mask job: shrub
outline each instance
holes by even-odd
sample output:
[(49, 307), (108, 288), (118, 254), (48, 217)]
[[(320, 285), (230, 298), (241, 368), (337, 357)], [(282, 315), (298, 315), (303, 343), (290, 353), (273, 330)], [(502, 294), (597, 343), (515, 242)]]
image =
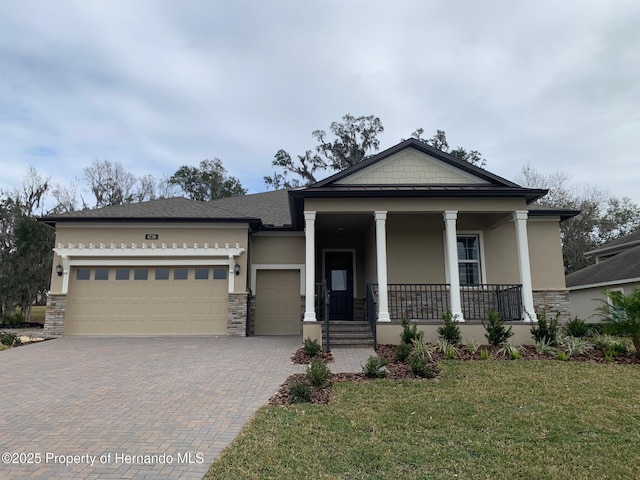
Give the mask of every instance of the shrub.
[(290, 396), (290, 403), (307, 403), (311, 402), (312, 392), (311, 387), (304, 382), (298, 381), (291, 385), (289, 390)]
[(454, 347), (450, 345), (446, 350), (446, 354), (445, 352), (446, 358), (448, 360), (454, 360), (456, 357), (457, 351)]
[(487, 360), (490, 358), (490, 354), (488, 350), (487, 349), (483, 349), (480, 353), (480, 359), (483, 360)]
[(409, 363), (410, 367), (412, 373), (417, 376), (423, 378), (433, 378), (435, 375), (426, 358), (421, 356), (415, 355), (410, 357)]
[(513, 359), (520, 358), (519, 346), (511, 342), (508, 341), (503, 343), (496, 353), (508, 355)]
[(402, 324), (403, 330), (401, 334), (401, 343), (404, 343), (408, 345), (412, 344), (413, 340), (424, 339), (424, 331), (417, 331), (417, 325), (410, 326), (408, 318), (402, 318)]
[(558, 322), (559, 312), (555, 318), (548, 321), (544, 313), (540, 313), (538, 316), (538, 322), (530, 330), (531, 333), (535, 341), (537, 342), (543, 339), (549, 341), (552, 346), (558, 345)]
[(567, 355), (569, 357), (585, 353), (593, 348), (593, 345), (584, 339), (580, 337), (567, 336), (561, 340), (561, 346), (563, 350)]
[(0, 331), (0, 344), (8, 346), (13, 346), (20, 345), (21, 343), (20, 339), (17, 334), (10, 332), (8, 332)]
[(486, 331), (485, 337), (491, 345), (498, 346), (506, 342), (512, 335), (513, 337), (512, 327), (505, 328), (502, 320), (499, 314), (494, 311), (490, 311), (487, 313), (488, 321), (485, 325), (484, 319), (482, 323)]
[(444, 325), (438, 328), (438, 333), (441, 339), (446, 340), (449, 344), (454, 345), (461, 343), (461, 337), (460, 330), (458, 325), (457, 316), (452, 315), (451, 311), (447, 311), (443, 316)]
[(425, 342), (423, 338), (421, 338), (412, 340), (412, 347), (410, 357), (418, 356), (425, 359), (432, 360), (433, 353), (435, 347)]
[(559, 351), (557, 354), (557, 359), (562, 361), (566, 361), (570, 358), (569, 357), (564, 351)]
[(387, 372), (386, 368), (387, 362), (385, 359), (378, 356), (370, 356), (367, 361), (363, 368), (363, 372), (367, 377), (372, 378), (383, 378), (387, 376)]
[(5, 325), (17, 325), (25, 322), (25, 317), (22, 312), (18, 310), (13, 311), (8, 313), (4, 313), (1, 319), (1, 323)]
[(317, 340), (313, 340), (309, 337), (304, 339), (303, 348), (304, 352), (311, 357), (318, 357), (321, 353), (321, 346)]
[(316, 357), (312, 359), (310, 364), (307, 370), (307, 376), (311, 384), (317, 387), (320, 387), (325, 385), (331, 374), (331, 372), (325, 361), (321, 357)]
[(554, 355), (556, 352), (550, 341), (546, 339), (542, 339), (538, 341), (537, 341), (535, 345), (536, 352), (541, 355), (548, 355), (546, 354)]
[(466, 348), (469, 353), (474, 354), (479, 350), (480, 344), (476, 342), (474, 338), (469, 338), (465, 340)]
[(397, 360), (402, 362), (406, 361), (409, 356), (410, 355), (412, 350), (412, 346), (403, 342), (399, 344), (399, 345), (395, 347), (394, 352), (397, 359)]
[(565, 324), (563, 328), (565, 335), (574, 337), (579, 338), (589, 335), (590, 331), (590, 326), (576, 316)]
[(509, 355), (512, 360), (516, 360), (521, 358), (521, 354), (520, 354), (519, 350), (510, 350), (509, 353)]
[(610, 345), (607, 351), (608, 352), (615, 358), (617, 358), (620, 354), (624, 354), (628, 353), (629, 349), (629, 346), (625, 344), (616, 342)]
[(640, 288), (635, 288), (632, 293), (626, 295), (618, 291), (606, 291), (606, 299), (600, 300), (600, 305), (597, 310), (604, 323), (605, 332), (630, 337), (634, 346), (636, 351), (636, 355), (640, 357)]

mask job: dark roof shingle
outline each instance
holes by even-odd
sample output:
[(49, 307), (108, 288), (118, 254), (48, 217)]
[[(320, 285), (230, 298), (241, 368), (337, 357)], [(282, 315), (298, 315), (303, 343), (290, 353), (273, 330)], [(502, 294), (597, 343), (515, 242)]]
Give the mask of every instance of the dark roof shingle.
[(616, 255), (592, 265), (572, 273), (566, 276), (566, 283), (567, 287), (573, 287), (619, 281), (636, 278), (640, 278), (640, 246), (637, 246)]

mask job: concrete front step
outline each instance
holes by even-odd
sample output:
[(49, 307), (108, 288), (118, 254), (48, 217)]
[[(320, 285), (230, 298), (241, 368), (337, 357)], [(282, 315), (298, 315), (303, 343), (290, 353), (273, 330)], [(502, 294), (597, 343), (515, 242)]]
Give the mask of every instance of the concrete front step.
[[(329, 341), (330, 347), (373, 347), (373, 336), (368, 322), (348, 321), (330, 321), (329, 326)], [(324, 342), (326, 338), (326, 327), (324, 323), (322, 324), (323, 338)]]

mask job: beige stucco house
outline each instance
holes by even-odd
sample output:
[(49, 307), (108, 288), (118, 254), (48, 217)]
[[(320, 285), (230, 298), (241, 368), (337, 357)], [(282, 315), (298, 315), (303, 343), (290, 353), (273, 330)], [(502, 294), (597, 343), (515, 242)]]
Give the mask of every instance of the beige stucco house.
[(619, 291), (626, 295), (632, 293), (635, 288), (640, 288), (640, 229), (636, 232), (608, 243), (585, 254), (595, 258), (594, 264), (567, 275), (566, 282), (569, 291), (571, 314), (586, 321), (595, 322), (600, 320), (595, 311), (605, 297), (605, 291)]
[(518, 342), (530, 339), (529, 324), (540, 310), (569, 316), (558, 223), (576, 212), (532, 206), (547, 190), (525, 188), (414, 140), (410, 139), (309, 187), (227, 198), (205, 203), (177, 198), (70, 213), (41, 219), (56, 228), (54, 270), (47, 310), (45, 335), (297, 335), (321, 339), (322, 324), (328, 319), (329, 331), (340, 323), (369, 324), (379, 343), (397, 343), (403, 316), (416, 322), (432, 337), (444, 313), (450, 310), (462, 324), (464, 336), (485, 339), (481, 320), (493, 309), (514, 325)]

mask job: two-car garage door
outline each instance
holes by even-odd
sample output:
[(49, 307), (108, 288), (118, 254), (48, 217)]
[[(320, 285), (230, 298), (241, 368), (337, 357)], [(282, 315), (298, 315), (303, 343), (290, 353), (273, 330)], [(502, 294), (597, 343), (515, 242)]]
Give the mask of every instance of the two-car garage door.
[(228, 267), (192, 267), (176, 266), (148, 268), (147, 267), (85, 267), (72, 269), (69, 288), (69, 302), (66, 322), (68, 335), (227, 335)]

